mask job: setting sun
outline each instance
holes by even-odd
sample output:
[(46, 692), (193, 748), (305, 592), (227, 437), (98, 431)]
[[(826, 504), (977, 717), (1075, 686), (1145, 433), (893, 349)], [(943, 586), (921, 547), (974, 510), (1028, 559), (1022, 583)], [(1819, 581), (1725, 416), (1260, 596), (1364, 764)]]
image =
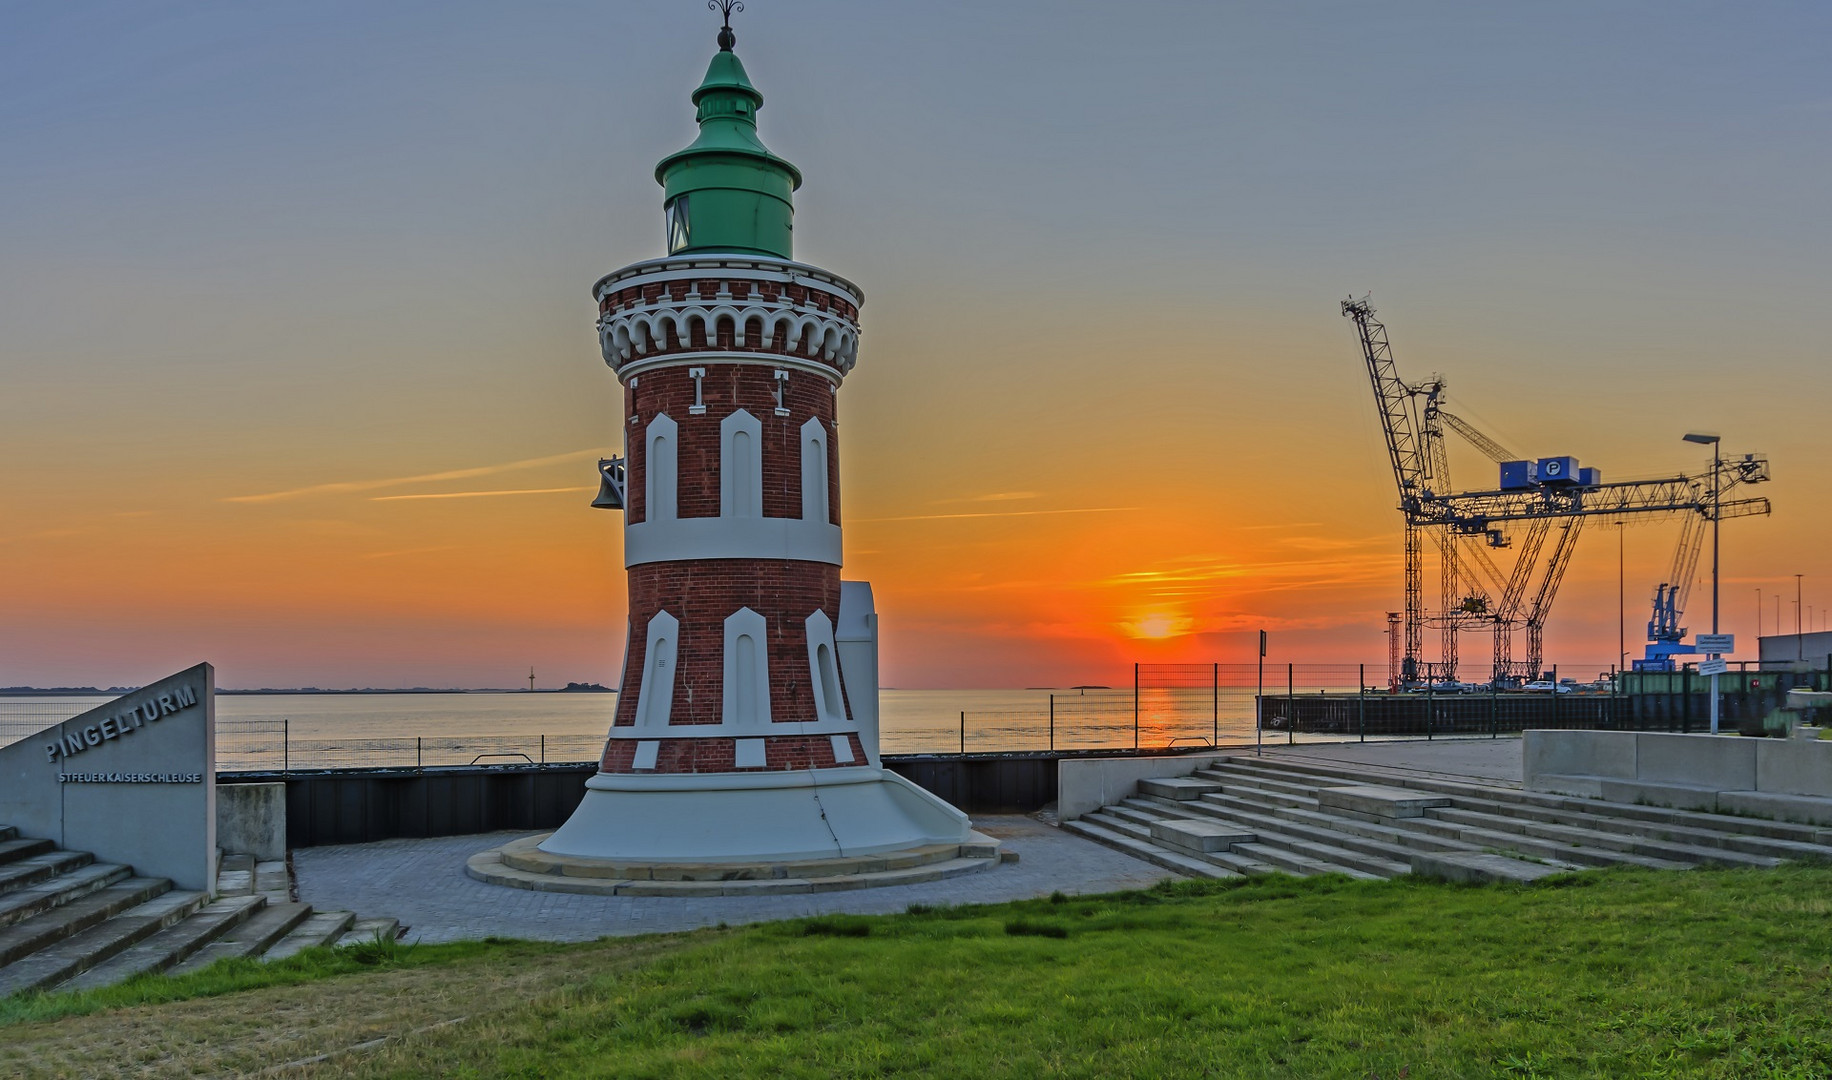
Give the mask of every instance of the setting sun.
[(1182, 635), (1190, 630), (1190, 619), (1161, 613), (1155, 613), (1143, 616), (1127, 626), (1128, 633), (1133, 637), (1149, 639), (1165, 639)]

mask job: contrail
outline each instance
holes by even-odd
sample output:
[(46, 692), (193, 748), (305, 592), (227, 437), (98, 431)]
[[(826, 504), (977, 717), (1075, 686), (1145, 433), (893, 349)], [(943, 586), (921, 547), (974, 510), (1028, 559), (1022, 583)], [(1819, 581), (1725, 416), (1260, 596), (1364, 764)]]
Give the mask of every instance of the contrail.
[(229, 497), (221, 501), (236, 503), (264, 503), (315, 495), (344, 494), (411, 484), (473, 478), (511, 471), (601, 456), (599, 449), (588, 449), (561, 454), (500, 464), (394, 478), (326, 483), (282, 491)]

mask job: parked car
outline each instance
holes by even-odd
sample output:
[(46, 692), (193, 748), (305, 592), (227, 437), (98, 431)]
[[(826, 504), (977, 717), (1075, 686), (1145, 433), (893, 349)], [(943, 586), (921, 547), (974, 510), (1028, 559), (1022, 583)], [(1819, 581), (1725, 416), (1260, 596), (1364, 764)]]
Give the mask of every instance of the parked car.
[(1573, 688), (1570, 686), (1552, 682), (1548, 680), (1537, 680), (1526, 684), (1522, 689), (1527, 692), (1566, 694), (1571, 693)]

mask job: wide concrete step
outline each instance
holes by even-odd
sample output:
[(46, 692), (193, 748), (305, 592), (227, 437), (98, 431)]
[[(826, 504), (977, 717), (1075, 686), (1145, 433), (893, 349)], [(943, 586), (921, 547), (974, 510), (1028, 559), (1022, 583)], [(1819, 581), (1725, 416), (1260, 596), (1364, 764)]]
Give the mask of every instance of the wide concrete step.
[(253, 894), (254, 890), (255, 861), (252, 855), (225, 853), (219, 859), (215, 892), (220, 896), (239, 896)]
[(203, 892), (167, 892), (90, 928), (0, 968), (0, 997), (49, 987), (100, 964), (198, 911), (208, 899)]
[(1136, 833), (1141, 839), (1151, 840), (1149, 828), (1151, 823), (1165, 819), (1170, 816), (1168, 811), (1149, 806), (1141, 808), (1132, 805), (1136, 800), (1127, 800), (1126, 802), (1105, 806), (1099, 812), (1102, 816), (1113, 818), (1136, 827)]
[(89, 853), (52, 850), (24, 857), (0, 866), (0, 897), (17, 889), (30, 887), (59, 874), (66, 873), (94, 861)]
[[(1288, 868), (1271, 865), (1240, 852), (1237, 844), (1226, 850), (1194, 851), (1173, 845), (1167, 845), (1152, 836), (1148, 822), (1178, 817), (1188, 820), (1220, 820), (1199, 813), (1172, 814), (1161, 812), (1155, 800), (1128, 799), (1126, 804), (1115, 804), (1104, 808), (1102, 812), (1117, 821), (1126, 820), (1128, 834), (1181, 855), (1199, 859), (1243, 876), (1261, 876), (1266, 874), (1291, 872)], [(1194, 804), (1184, 803), (1179, 805), (1194, 808)]]
[[(1717, 832), (1778, 839), (1816, 846), (1832, 846), (1832, 829), (1794, 823), (1637, 804), (1606, 802), (1601, 800), (1522, 790), (1518, 786), (1491, 781), (1484, 783), (1462, 782), (1435, 776), (1407, 776), (1404, 786), (1466, 798), (1514, 805), (1530, 811), (1536, 809), (1592, 814), (1609, 818), (1704, 829)], [(1298, 777), (1309, 777), (1323, 783), (1364, 782), (1378, 777), (1387, 783), (1399, 779), (1388, 774), (1352, 767), (1267, 760), (1263, 767)]]
[(269, 961), (283, 960), (309, 948), (334, 944), (354, 924), (354, 913), (347, 911), (314, 912), (267, 950), (262, 959)]
[(1224, 791), (1239, 786), (1249, 787), (1257, 791), (1309, 798), (1314, 798), (1318, 787), (1323, 786), (1303, 779), (1280, 775), (1260, 770), (1230, 765), (1218, 765), (1196, 771), (1196, 776), (1204, 780), (1221, 785)]
[(47, 911), (0, 930), (0, 965), (8, 965), (55, 943), (84, 932), (114, 916), (160, 896), (170, 890), (172, 884), (166, 879), (129, 877), (91, 894), (54, 907)]
[(131, 868), (120, 864), (92, 863), (66, 873), (54, 876), (37, 884), (0, 895), (0, 930), (96, 892), (131, 877)]
[(1480, 846), (1452, 838), (1398, 828), (1391, 825), (1317, 812), (1283, 808), (1277, 813), (1280, 819), (1297, 824), (1330, 831), (1343, 836), (1361, 837), (1381, 843), (1389, 850), (1389, 856), (1399, 861), (1410, 861), (1412, 853), (1420, 852), (1444, 854), (1459, 853), (1477, 853), (1483, 850)]
[(254, 891), (267, 897), (270, 902), (290, 901), (292, 883), (285, 861), (272, 861), (258, 862), (255, 867)]
[(1450, 807), (1428, 809), (1427, 815), (1438, 820), (1464, 823), (1503, 832), (1514, 832), (1537, 838), (1670, 860), (1675, 862), (1740, 867), (1771, 868), (1783, 861), (1772, 856), (1747, 854), (1725, 849), (1654, 840), (1631, 833), (1551, 823)]
[(225, 933), (170, 969), (169, 974), (176, 976), (200, 970), (224, 959), (259, 957), (266, 953), (313, 914), (311, 905), (297, 902), (268, 902), (240, 924), (230, 927)]
[[(1398, 842), (1402, 834), (1398, 830), (1319, 812), (1280, 807), (1271, 813), (1258, 813), (1217, 807), (1212, 804), (1195, 812), (1256, 834), (1264, 832), (1327, 845), (1370, 858), (1367, 864), (1354, 864), (1357, 868), (1389, 877), (1408, 871), (1416, 846)], [(1425, 838), (1443, 848), (1460, 847), (1473, 852), (1475, 847), (1439, 839)]]
[(1609, 804), (1577, 810), (1453, 796), (1452, 808), (1533, 821), (1644, 837), (1653, 840), (1790, 860), (1832, 861), (1832, 845), (1714, 828), (1714, 822), (1685, 823), (1668, 820), (1650, 820), (1610, 813)]
[(163, 971), (199, 951), (234, 926), (246, 920), (264, 905), (265, 899), (257, 896), (238, 896), (218, 899), (185, 918), (155, 933), (111, 958), (59, 984), (56, 988), (61, 991), (80, 991), (112, 985), (147, 972)]
[(1117, 819), (1091, 820), (1103, 816), (1094, 814), (1063, 823), (1061, 827), (1065, 830), (1103, 844), (1156, 866), (1190, 877), (1207, 878), (1225, 878), (1235, 876), (1234, 872), (1214, 863), (1176, 852), (1130, 835), (1113, 826)]
[(1203, 794), (1197, 801), (1209, 801), (1233, 798), (1268, 807), (1286, 806), (1315, 809), (1319, 803), (1314, 796), (1302, 795), (1260, 788), (1244, 781), (1230, 780), (1223, 783), (1223, 792)]
[[(1311, 852), (1296, 850), (1296, 846), (1287, 846), (1261, 842), (1259, 843), (1238, 845), (1235, 850), (1239, 853), (1283, 871), (1303, 876), (1339, 874), (1362, 880), (1371, 880), (1386, 876), (1361, 870), (1327, 857), (1321, 857)], [(1316, 846), (1329, 851), (1335, 850)]]
[[(1296, 835), (1266, 808), (1245, 811), (1225, 808), (1209, 801), (1214, 796), (1206, 796), (1202, 800), (1180, 804), (1175, 811), (1160, 804), (1161, 810), (1227, 822), (1255, 835), (1254, 843), (1232, 845), (1231, 852), (1285, 871), (1303, 874), (1342, 873), (1358, 877), (1391, 877), (1410, 872), (1409, 862), (1350, 846), (1363, 843), (1358, 838), (1340, 836), (1321, 830), (1315, 835)], [(1133, 809), (1144, 809), (1148, 801), (1135, 799), (1126, 801)], [(1270, 849), (1281, 850), (1287, 854), (1269, 858), (1263, 853)]]
[(1342, 763), (1297, 755), (1275, 754), (1254, 758), (1235, 755), (1230, 759), (1233, 763), (1317, 781), (1324, 784), (1357, 783), (1376, 783), (1411, 788), (1439, 782), (1467, 785), (1487, 786), (1518, 791), (1523, 790), (1518, 781), (1487, 777), (1473, 777), (1453, 772), (1372, 763)]
[(351, 946), (380, 940), (385, 941), (393, 941), (399, 936), (401, 929), (398, 919), (378, 917), (358, 918), (349, 930), (335, 943), (340, 947)]
[(1217, 808), (1221, 810), (1271, 814), (1287, 809), (1323, 812), (1315, 799), (1298, 800), (1294, 797), (1280, 797), (1276, 800), (1269, 800), (1244, 794), (1207, 794), (1191, 805), (1196, 809)]
[(55, 845), (49, 839), (13, 837), (0, 841), (0, 865), (9, 864), (28, 857), (43, 854), (54, 850)]
[(1429, 816), (1402, 820), (1395, 826), (1414, 831), (1458, 839), (1494, 853), (1518, 853), (1524, 856), (1590, 867), (1632, 865), (1652, 869), (1688, 869), (1693, 864), (1612, 849), (1549, 840), (1511, 831), (1504, 831), (1461, 822), (1447, 821)]

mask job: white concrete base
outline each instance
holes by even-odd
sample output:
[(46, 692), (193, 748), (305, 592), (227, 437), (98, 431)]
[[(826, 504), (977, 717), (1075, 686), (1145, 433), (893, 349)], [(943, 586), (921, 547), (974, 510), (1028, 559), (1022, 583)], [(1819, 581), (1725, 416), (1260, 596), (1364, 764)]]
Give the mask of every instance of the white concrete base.
[(538, 847), (547, 854), (637, 863), (752, 863), (880, 854), (916, 847), (967, 843), (973, 833), (967, 815), (892, 772), (865, 767), (761, 773), (666, 775), (600, 774), (587, 782), (587, 793), (571, 819)]

